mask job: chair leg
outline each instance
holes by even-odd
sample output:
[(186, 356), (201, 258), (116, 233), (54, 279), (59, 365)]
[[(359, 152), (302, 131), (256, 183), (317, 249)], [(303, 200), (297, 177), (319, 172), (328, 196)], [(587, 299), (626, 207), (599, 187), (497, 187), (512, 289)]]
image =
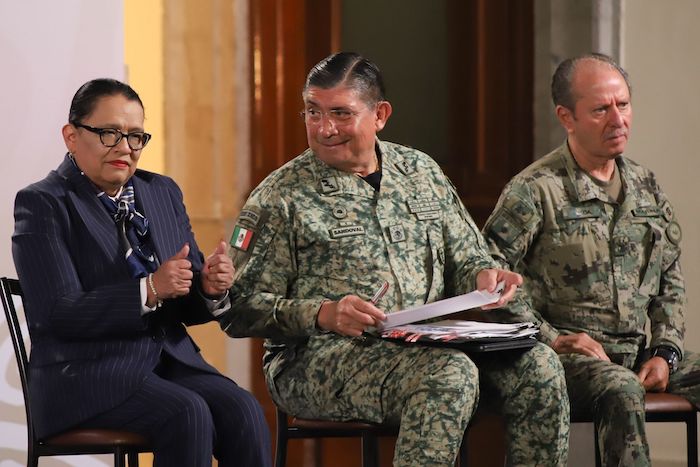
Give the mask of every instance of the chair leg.
[(288, 428), (286, 414), (282, 412), (278, 409), (276, 415), (276, 438), (275, 461), (275, 467), (286, 467), (287, 441), (288, 443), (287, 430)]
[(362, 467), (379, 467), (379, 455), (378, 442), (377, 437), (369, 433), (362, 433)]
[(129, 451), (127, 455), (128, 467), (139, 467), (139, 455), (137, 451)]
[(599, 440), (597, 429), (597, 424), (593, 423), (594, 437), (594, 445), (595, 463), (595, 467), (601, 467), (602, 465), (601, 453), (600, 449)]
[(114, 467), (126, 467), (125, 463), (125, 459), (126, 453), (121, 447), (117, 446), (115, 449), (114, 454)]
[(283, 440), (278, 436), (277, 440), (275, 466), (278, 467), (286, 467), (286, 461), (287, 441), (286, 436)]
[(27, 467), (38, 467), (38, 456), (35, 455), (30, 449), (28, 453), (27, 460)]
[(687, 463), (688, 467), (698, 467), (698, 458), (697, 435), (697, 414), (694, 412), (691, 417), (686, 420), (687, 436)]

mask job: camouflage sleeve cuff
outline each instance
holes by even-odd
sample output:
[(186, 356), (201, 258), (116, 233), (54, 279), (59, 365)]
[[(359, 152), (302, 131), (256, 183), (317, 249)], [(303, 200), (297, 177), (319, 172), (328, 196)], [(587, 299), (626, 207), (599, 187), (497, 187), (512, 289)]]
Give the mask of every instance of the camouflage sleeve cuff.
[(670, 347), (674, 349), (678, 355), (680, 360), (682, 360), (684, 352), (683, 351), (683, 347), (682, 343), (674, 339), (672, 340), (657, 339), (653, 339), (648, 347), (652, 349), (659, 346), (663, 346)]
[(539, 336), (539, 340), (544, 343), (551, 347), (552, 347), (554, 342), (560, 334), (558, 330), (547, 323), (544, 322), (540, 324), (539, 332), (540, 330)]
[(331, 301), (328, 299), (322, 299), (316, 311), (315, 318), (315, 325), (316, 334), (327, 334), (333, 332), (322, 328), (319, 324), (319, 314), (321, 310), (322, 305), (325, 303)]
[(491, 269), (496, 269), (500, 268), (496, 262), (492, 260), (482, 260), (479, 265), (475, 265), (471, 271), (467, 273), (466, 282), (464, 282), (470, 286), (465, 289), (465, 293), (467, 293), (477, 289), (477, 278), (478, 274), (484, 270)]
[(235, 283), (231, 293), (231, 309), (217, 317), (221, 327), (229, 336), (234, 337), (296, 338), (317, 334), (316, 321), (317, 312), (323, 299), (287, 299), (271, 294), (260, 293), (247, 297), (241, 297), (236, 294)]
[(283, 299), (284, 304), (277, 309), (276, 314), (276, 319), (281, 325), (282, 329), (287, 329), (291, 335), (316, 335), (323, 332), (317, 325), (317, 318), (321, 305), (326, 299), (318, 298), (320, 299)]

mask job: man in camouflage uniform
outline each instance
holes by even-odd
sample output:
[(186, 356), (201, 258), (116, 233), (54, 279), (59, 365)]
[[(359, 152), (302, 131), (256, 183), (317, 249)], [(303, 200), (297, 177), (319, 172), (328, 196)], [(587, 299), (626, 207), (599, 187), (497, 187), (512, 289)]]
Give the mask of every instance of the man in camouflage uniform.
[(554, 351), (541, 344), (523, 354), (485, 360), (479, 371), (468, 355), (453, 349), (401, 345), (361, 334), (384, 319), (386, 314), (367, 300), (385, 280), (391, 287), (378, 306), (387, 313), (479, 289), (494, 290), (498, 281), (506, 281), (506, 291), (496, 307), (511, 299), (522, 279), (518, 274), (496, 268), (479, 233), (447, 178), (432, 159), (419, 151), (375, 139), (391, 113), (377, 66), (356, 54), (344, 53), (329, 56), (311, 70), (304, 89), (305, 121), (310, 149), (276, 171), (256, 188), (243, 208), (232, 239), (234, 264), (238, 273), (232, 293), (232, 310), (222, 321), (222, 328), (232, 336), (253, 334), (268, 337), (264, 368), (271, 398), (288, 413), (303, 417), (399, 424), (400, 428), (393, 465), (438, 466), (454, 465), (462, 437), (478, 402), (479, 382), (499, 400), (507, 421), (510, 465), (565, 465), (568, 446), (568, 405), (562, 368)]
[[(651, 464), (645, 434), (644, 391), (667, 391), (685, 396), (697, 405), (700, 401), (700, 392), (697, 385), (698, 357), (683, 350), (685, 292), (679, 261), (681, 232), (672, 208), (651, 172), (621, 155), (626, 145), (632, 114), (627, 74), (608, 57), (594, 54), (563, 61), (552, 79), (552, 94), (558, 118), (568, 133), (566, 143), (525, 169), (508, 184), (483, 230), (493, 256), (524, 275), (526, 286), (510, 308), (517, 320), (530, 320), (540, 324), (540, 339), (558, 352), (565, 369), (572, 413), (592, 413), (597, 424), (604, 465), (642, 466)], [(652, 338), (646, 351), (645, 325), (649, 319)]]

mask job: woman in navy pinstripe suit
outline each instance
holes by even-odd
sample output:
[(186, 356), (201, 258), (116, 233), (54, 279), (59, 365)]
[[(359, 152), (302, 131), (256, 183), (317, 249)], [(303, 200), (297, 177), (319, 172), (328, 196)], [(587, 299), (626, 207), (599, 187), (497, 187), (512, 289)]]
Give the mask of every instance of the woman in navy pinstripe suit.
[(261, 409), (254, 397), (206, 363), (184, 326), (210, 321), (229, 308), (228, 289), (233, 283), (233, 268), (223, 243), (205, 260), (196, 244), (179, 188), (170, 178), (136, 169), (138, 161), (151, 136), (143, 131), (144, 111), (140, 98), (130, 86), (115, 80), (99, 79), (84, 84), (74, 96), (63, 136), (69, 152), (59, 167), (42, 180), (20, 191), (16, 197), (13, 254), (23, 291), (32, 344), (29, 381), (32, 407), (39, 437), (46, 437), (71, 427), (120, 428), (143, 434), (152, 439), (156, 466), (211, 466), (212, 453), (222, 466), (270, 466), (270, 433)]

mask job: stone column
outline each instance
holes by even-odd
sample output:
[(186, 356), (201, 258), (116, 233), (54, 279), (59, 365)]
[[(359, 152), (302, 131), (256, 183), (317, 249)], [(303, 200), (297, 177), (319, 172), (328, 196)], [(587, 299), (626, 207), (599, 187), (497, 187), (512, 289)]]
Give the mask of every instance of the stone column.
[[(169, 0), (164, 9), (164, 84), (166, 151), (165, 161), (166, 173), (175, 179), (182, 189), (198, 244), (205, 255), (210, 254), (221, 239), (228, 242), (236, 216), (250, 189), (249, 174), (250, 148), (249, 113), (250, 109), (249, 86), (248, 0)], [(220, 370), (232, 376), (244, 387), (249, 387), (248, 360), (248, 346), (242, 341), (230, 341), (215, 322), (192, 328), (191, 333), (201, 347), (206, 358)], [(227, 363), (227, 351), (232, 345), (236, 347), (236, 361)]]
[(535, 158), (543, 156), (563, 142), (565, 135), (554, 114), (550, 94), (551, 77), (558, 64), (567, 57), (590, 52), (600, 52), (610, 55), (617, 61), (621, 61), (622, 33), (622, 12), (625, 0), (595, 0), (587, 1), (565, 0), (535, 0), (535, 52), (534, 115), (535, 125), (534, 152)]

